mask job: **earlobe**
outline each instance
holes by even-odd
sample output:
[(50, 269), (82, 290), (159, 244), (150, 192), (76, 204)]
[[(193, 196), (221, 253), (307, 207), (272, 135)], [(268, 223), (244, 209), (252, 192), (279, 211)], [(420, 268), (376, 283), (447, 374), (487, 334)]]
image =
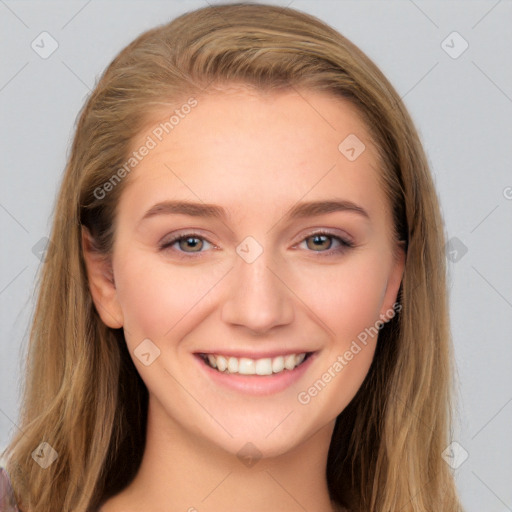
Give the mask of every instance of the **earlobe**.
[(92, 237), (88, 229), (82, 225), (82, 247), (89, 285), (89, 287), (96, 309), (102, 320), (108, 327), (115, 328), (121, 328), (123, 325), (123, 317), (121, 308), (118, 301), (113, 272), (111, 258), (108, 257), (94, 249)]
[(385, 322), (389, 320), (394, 316), (397, 299), (405, 268), (406, 253), (402, 243), (398, 248), (395, 256), (393, 260), (393, 264), (390, 273), (381, 312), (381, 318), (386, 318)]

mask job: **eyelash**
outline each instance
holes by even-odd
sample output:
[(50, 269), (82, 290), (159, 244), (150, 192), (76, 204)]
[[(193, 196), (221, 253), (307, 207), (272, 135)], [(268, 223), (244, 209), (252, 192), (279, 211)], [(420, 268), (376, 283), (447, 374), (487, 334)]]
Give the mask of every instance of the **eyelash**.
[[(336, 240), (341, 244), (337, 249), (330, 249), (326, 251), (307, 251), (315, 253), (322, 257), (327, 257), (334, 256), (354, 247), (354, 243), (346, 239), (332, 233), (325, 231), (317, 231), (309, 234), (304, 238), (302, 239), (300, 243), (304, 242), (308, 239), (317, 236), (326, 236)], [(176, 243), (182, 240), (185, 240), (189, 238), (195, 238), (204, 241), (206, 241), (212, 245), (214, 245), (198, 233), (191, 232), (176, 236), (160, 245), (159, 248), (160, 251), (169, 250)], [(205, 251), (187, 253), (186, 251), (176, 251), (186, 256), (179, 256), (185, 258), (190, 257), (199, 257)]]

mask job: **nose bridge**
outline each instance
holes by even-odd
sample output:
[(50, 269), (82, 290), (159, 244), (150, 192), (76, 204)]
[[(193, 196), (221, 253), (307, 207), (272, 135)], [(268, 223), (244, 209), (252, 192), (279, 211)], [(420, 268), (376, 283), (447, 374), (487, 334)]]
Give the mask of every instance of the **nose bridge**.
[(254, 332), (264, 332), (275, 326), (290, 323), (293, 317), (293, 307), (290, 292), (278, 276), (280, 271), (270, 251), (264, 250), (263, 246), (251, 237), (247, 237), (237, 248), (237, 254), (233, 270), (230, 277), (230, 284), (227, 297), (222, 307), (222, 319), (228, 323), (245, 326)]

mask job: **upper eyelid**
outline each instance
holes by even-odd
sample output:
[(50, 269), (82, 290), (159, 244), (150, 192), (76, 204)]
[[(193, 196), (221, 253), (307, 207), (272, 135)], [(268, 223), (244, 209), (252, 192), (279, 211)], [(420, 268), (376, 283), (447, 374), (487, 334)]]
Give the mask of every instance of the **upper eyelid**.
[(302, 234), (300, 241), (301, 242), (308, 238), (312, 236), (319, 235), (325, 235), (340, 239), (340, 240), (345, 241), (349, 243), (354, 243), (353, 237), (347, 233), (339, 233), (333, 232), (333, 230), (329, 228), (325, 228), (317, 227), (318, 228), (313, 228), (305, 234)]

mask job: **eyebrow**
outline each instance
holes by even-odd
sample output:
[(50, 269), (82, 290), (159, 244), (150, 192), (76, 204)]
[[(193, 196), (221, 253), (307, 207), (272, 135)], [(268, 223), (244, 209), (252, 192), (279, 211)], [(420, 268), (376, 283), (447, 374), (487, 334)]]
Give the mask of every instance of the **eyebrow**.
[[(152, 206), (144, 215), (140, 221), (159, 215), (181, 214), (196, 217), (214, 218), (225, 221), (228, 216), (226, 210), (218, 205), (203, 203), (199, 203), (184, 201), (163, 201)], [(284, 217), (287, 220), (317, 216), (337, 212), (352, 212), (360, 215), (370, 221), (370, 216), (364, 208), (348, 200), (325, 200), (323, 201), (314, 201), (298, 203), (292, 207)]]

